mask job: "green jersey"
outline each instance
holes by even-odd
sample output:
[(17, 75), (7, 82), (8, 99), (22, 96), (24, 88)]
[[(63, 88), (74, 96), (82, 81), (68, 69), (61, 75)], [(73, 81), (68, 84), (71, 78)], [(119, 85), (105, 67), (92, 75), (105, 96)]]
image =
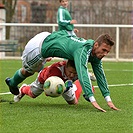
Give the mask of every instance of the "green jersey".
[(58, 30), (65, 30), (72, 31), (74, 29), (74, 25), (72, 24), (70, 24), (70, 22), (72, 19), (70, 14), (68, 10), (66, 10), (68, 9), (63, 7), (63, 6), (60, 6), (58, 10), (57, 19), (58, 26)]
[(92, 89), (91, 89), (92, 87), (89, 74), (88, 73), (88, 62), (90, 62), (92, 66), (93, 70), (97, 80), (98, 85), (101, 91), (103, 96), (105, 97), (110, 95), (105, 76), (103, 70), (102, 65), (102, 61), (99, 59), (93, 56), (92, 55), (91, 53), (94, 42), (94, 40), (86, 40), (82, 38), (79, 38), (75, 36), (68, 35), (67, 31), (63, 30), (62, 31), (54, 32), (47, 37), (46, 38), (43, 43), (41, 49), (41, 54), (43, 58), (52, 57), (57, 57), (64, 58), (72, 60), (74, 60), (76, 69), (80, 83), (85, 94), (89, 97), (93, 96)]

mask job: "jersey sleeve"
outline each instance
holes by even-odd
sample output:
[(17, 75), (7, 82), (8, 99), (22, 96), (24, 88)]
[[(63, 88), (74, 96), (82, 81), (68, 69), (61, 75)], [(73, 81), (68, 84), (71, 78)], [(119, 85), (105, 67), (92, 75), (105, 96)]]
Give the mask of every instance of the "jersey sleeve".
[(103, 70), (102, 63), (102, 61), (98, 59), (96, 59), (97, 61), (91, 63), (93, 70), (94, 74), (95, 74), (97, 81), (97, 83), (103, 96), (105, 97), (110, 95), (109, 89), (108, 88), (108, 84), (106, 79), (105, 74)]
[(67, 26), (66, 25), (70, 24), (70, 20), (66, 20), (65, 17), (65, 10), (60, 8), (58, 10), (58, 23), (63, 26)]
[(59, 8), (58, 11), (58, 19), (57, 20), (59, 27), (63, 27), (60, 29), (65, 29), (69, 31), (73, 30), (74, 27), (72, 23), (71, 25), (70, 22), (72, 19), (70, 14), (67, 9)]
[(91, 87), (92, 87), (89, 74), (88, 71), (88, 65), (87, 67), (88, 63), (88, 57), (87, 50), (85, 49), (80, 50), (82, 51), (77, 51), (75, 54), (74, 58), (76, 69), (78, 76), (78, 80), (79, 78), (80, 83), (85, 94), (89, 97), (93, 96), (93, 93)]
[(102, 65), (102, 61), (99, 59), (95, 57), (92, 57), (91, 54), (91, 49), (87, 51), (84, 46), (84, 48), (77, 52), (74, 57), (76, 69), (77, 71), (79, 80), (83, 90), (87, 97), (88, 95), (89, 99), (92, 95), (93, 97), (93, 93), (91, 88), (92, 86), (89, 74), (87, 73), (89, 72), (88, 67), (88, 61), (91, 62), (92, 68), (97, 80), (97, 83), (103, 96), (105, 97), (110, 95), (109, 88), (108, 90), (108, 85), (103, 69)]

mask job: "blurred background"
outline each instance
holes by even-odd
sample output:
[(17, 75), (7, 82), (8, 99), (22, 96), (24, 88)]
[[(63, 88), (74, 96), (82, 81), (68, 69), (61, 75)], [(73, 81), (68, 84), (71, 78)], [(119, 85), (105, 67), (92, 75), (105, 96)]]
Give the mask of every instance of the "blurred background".
[[(56, 20), (58, 7), (60, 6), (59, 0), (0, 0), (0, 39), (13, 40), (18, 40), (19, 46), (14, 56), (21, 56), (24, 47), (29, 40), (35, 35), (40, 32), (44, 31), (53, 32), (53, 26), (35, 25), (22, 26), (18, 25), (2, 25), (3, 23), (23, 24), (54, 24), (58, 24)], [(70, 11), (72, 18), (77, 20), (78, 24), (83, 24), (81, 25), (90, 24), (114, 25), (133, 25), (133, 0), (69, 0), (69, 6), (68, 10)], [(120, 58), (131, 59), (133, 58), (133, 27), (124, 27), (122, 26), (119, 30), (119, 54)], [(82, 37), (86, 39), (96, 39), (100, 34), (105, 33), (109, 33), (114, 39), (116, 41), (116, 27), (78, 27), (74, 26), (80, 30), (77, 36)], [(116, 47), (114, 47), (108, 57), (113, 58), (115, 57)], [(13, 54), (7, 51), (5, 56), (10, 56)], [(54, 30), (57, 30), (57, 25)]]

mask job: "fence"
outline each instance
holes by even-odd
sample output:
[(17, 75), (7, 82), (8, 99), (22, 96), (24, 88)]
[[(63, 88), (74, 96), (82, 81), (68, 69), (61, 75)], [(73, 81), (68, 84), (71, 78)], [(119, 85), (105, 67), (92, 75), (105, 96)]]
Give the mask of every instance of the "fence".
[[(104, 32), (111, 34), (111, 35), (114, 39), (116, 43), (116, 44), (106, 58), (107, 59), (113, 59), (118, 61), (123, 60), (128, 60), (132, 61), (133, 57), (133, 25), (113, 25), (95, 24), (75, 24), (75, 27), (79, 29), (79, 33), (76, 35), (86, 39), (90, 38), (95, 40), (101, 33), (106, 33)], [(2, 33), (2, 31), (5, 32), (4, 27), (5, 29), (8, 25), (9, 26), (11, 27), (10, 32), (10, 39), (13, 40), (18, 40), (20, 45), (20, 46), (17, 52), (16, 56), (21, 56), (24, 47), (29, 40), (35, 35), (40, 32), (45, 31), (52, 32), (57, 30), (58, 26), (57, 24), (41, 24), (33, 23), (29, 24), (25, 23), (0, 23), (0, 36), (4, 35), (7, 33)], [(11, 54), (7, 53), (7, 56)]]

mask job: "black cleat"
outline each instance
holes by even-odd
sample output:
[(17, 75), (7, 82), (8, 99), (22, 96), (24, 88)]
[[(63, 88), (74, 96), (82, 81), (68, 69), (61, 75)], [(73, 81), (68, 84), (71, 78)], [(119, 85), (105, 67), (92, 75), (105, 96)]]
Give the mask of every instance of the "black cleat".
[(15, 87), (10, 86), (9, 81), (10, 83), (10, 78), (6, 78), (6, 80), (5, 81), (8, 86), (11, 93), (15, 95), (18, 95), (19, 94), (19, 90), (17, 86)]
[(89, 102), (90, 102), (89, 98), (84, 94), (83, 95), (84, 99)]

